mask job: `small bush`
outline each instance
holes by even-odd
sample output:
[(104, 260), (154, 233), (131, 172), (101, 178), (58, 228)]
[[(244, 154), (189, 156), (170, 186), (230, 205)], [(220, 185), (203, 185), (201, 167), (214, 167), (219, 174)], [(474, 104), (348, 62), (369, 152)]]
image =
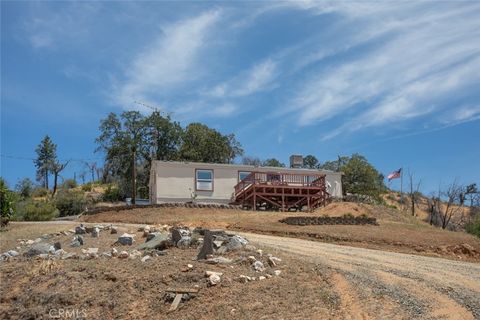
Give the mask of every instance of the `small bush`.
[(63, 190), (56, 195), (55, 202), (55, 206), (59, 211), (60, 217), (73, 215), (77, 215), (84, 211), (87, 204), (84, 194), (81, 192), (70, 190)]
[(91, 192), (93, 189), (93, 184), (90, 182), (89, 182), (85, 184), (81, 187), (83, 191), (87, 192)]
[(122, 195), (120, 189), (115, 185), (109, 185), (106, 189), (104, 194), (103, 196), (103, 200), (108, 202), (112, 202), (121, 201), (122, 199)]
[(18, 203), (17, 208), (16, 220), (35, 221), (44, 221), (51, 220), (57, 216), (58, 216), (58, 211), (53, 204), (54, 203), (43, 201), (37, 201), (29, 199)]
[(49, 195), (50, 191), (45, 188), (42, 187), (38, 187), (34, 189), (32, 193), (32, 197), (44, 197), (48, 195)]
[(346, 213), (342, 216), (345, 218), (354, 218), (354, 215), (351, 213)]
[(67, 189), (72, 189), (77, 187), (77, 182), (73, 179), (68, 179), (64, 181), (62, 185), (62, 188)]
[(476, 214), (478, 215), (471, 221), (465, 225), (465, 230), (469, 233), (475, 235), (480, 238), (480, 214)]
[(3, 227), (8, 225), (9, 221), (15, 213), (15, 194), (10, 190), (9, 190), (7, 185), (3, 178), (0, 178), (0, 214), (1, 212), (0, 221), (0, 226)]

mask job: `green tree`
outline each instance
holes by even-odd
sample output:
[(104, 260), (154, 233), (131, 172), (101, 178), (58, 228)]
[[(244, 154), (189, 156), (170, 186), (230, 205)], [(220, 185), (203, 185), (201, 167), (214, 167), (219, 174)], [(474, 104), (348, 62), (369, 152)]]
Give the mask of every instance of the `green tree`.
[(311, 155), (308, 155), (303, 158), (303, 163), (304, 167), (312, 169), (318, 168), (319, 164), (319, 162), (317, 158), (315, 156)]
[(183, 143), (180, 149), (180, 160), (213, 163), (231, 163), (237, 156), (241, 156), (243, 153), (240, 143), (237, 142), (233, 134), (229, 135), (223, 135), (219, 132), (203, 124), (197, 123), (193, 123), (188, 125), (183, 136)]
[(0, 221), (0, 226), (3, 227), (7, 225), (15, 212), (15, 197), (13, 192), (8, 188), (7, 184), (4, 179), (0, 177), (0, 208), (1, 212)]
[(29, 198), (32, 194), (35, 187), (35, 186), (32, 180), (28, 178), (24, 178), (17, 183), (15, 187), (16, 192), (18, 193), (21, 198), (26, 199), (24, 198)]
[(385, 192), (385, 186), (383, 182), (384, 176), (380, 173), (368, 162), (366, 158), (358, 154), (353, 154), (345, 165), (341, 166), (340, 169), (344, 174), (342, 181), (343, 183), (344, 191), (348, 193), (368, 195), (378, 200), (380, 197), (381, 193)]
[(48, 177), (52, 170), (52, 166), (56, 161), (56, 150), (57, 146), (53, 142), (47, 134), (37, 147), (36, 149), (37, 157), (34, 161), (35, 165), (37, 169), (37, 180), (41, 182), (43, 186), (47, 189), (49, 188)]
[(147, 130), (147, 118), (137, 111), (127, 111), (118, 116), (113, 113), (109, 114), (106, 119), (101, 120), (100, 127), (100, 136), (95, 140), (99, 147), (95, 150), (105, 152), (105, 160), (104, 171), (116, 180), (122, 187), (125, 194), (131, 194), (133, 203), (135, 198), (136, 188), (136, 175), (135, 171), (137, 161), (143, 161), (145, 156), (149, 154), (149, 145), (145, 138)]
[[(179, 123), (171, 120), (169, 115), (163, 117), (159, 111), (155, 111), (147, 118), (147, 131), (146, 140), (149, 146), (150, 152), (154, 157), (155, 160), (178, 160), (178, 154), (182, 141), (183, 130)], [(150, 155), (144, 155), (147, 157)]]
[(285, 164), (274, 158), (270, 158), (263, 161), (262, 166), (273, 167), (285, 167)]

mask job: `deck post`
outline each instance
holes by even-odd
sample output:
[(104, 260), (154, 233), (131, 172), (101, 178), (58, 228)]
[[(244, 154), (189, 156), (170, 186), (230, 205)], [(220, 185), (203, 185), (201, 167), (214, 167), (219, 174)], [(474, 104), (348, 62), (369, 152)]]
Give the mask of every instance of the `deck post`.
[(253, 211), (256, 211), (256, 189), (254, 185), (253, 194)]

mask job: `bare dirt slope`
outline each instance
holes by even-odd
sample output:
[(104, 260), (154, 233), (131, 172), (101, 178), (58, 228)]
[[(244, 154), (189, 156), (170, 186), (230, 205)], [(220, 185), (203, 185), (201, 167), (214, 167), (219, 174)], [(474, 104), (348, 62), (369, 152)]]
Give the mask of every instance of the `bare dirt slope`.
[(421, 318), (428, 319), (480, 319), (480, 265), (472, 263), (373, 250), (281, 237), (244, 233), (252, 242), (293, 254), (298, 258), (315, 263), (329, 275), (329, 282), (340, 297), (342, 309), (342, 318), (349, 319)]
[[(455, 232), (443, 230), (429, 225), (398, 210), (382, 206), (374, 206), (351, 203), (332, 203), (326, 207), (317, 210), (313, 213), (277, 212), (267, 212), (202, 208), (141, 208), (123, 211), (110, 211), (84, 216), (80, 219), (87, 222), (114, 222), (183, 225), (196, 227), (219, 228), (240, 231), (310, 239), (362, 247), (400, 252), (444, 257), (455, 259), (473, 261), (480, 261), (480, 239), (463, 232)], [(364, 214), (370, 217), (376, 217), (380, 226), (332, 225), (299, 226), (287, 225), (278, 221), (289, 216), (311, 215), (316, 216), (340, 216), (345, 214), (359, 215)], [(466, 250), (465, 244), (474, 250)]]

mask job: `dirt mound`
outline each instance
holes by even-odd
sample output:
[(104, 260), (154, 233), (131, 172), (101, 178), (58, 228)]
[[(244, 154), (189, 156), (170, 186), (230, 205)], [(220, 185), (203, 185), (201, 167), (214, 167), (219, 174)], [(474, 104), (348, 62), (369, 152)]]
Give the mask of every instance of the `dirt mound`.
[(326, 206), (315, 210), (316, 215), (317, 214), (331, 216), (341, 216), (349, 213), (356, 217), (362, 215), (368, 215), (372, 210), (371, 206), (369, 205), (359, 203), (347, 202), (333, 202)]

